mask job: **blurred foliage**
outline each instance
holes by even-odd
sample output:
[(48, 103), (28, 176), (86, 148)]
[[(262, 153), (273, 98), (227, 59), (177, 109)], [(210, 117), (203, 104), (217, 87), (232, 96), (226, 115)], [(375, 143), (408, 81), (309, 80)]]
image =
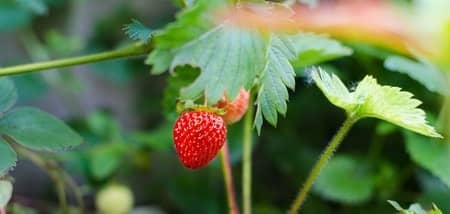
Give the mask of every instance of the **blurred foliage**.
[[(198, 70), (188, 66), (178, 67), (172, 72), (168, 72), (174, 55), (173, 49), (178, 48), (208, 31), (213, 24), (203, 10), (217, 5), (221, 1), (178, 1), (177, 7), (192, 6), (175, 16), (172, 9), (163, 10), (167, 18), (158, 20), (176, 20), (167, 24), (148, 19), (139, 11), (153, 8), (155, 4), (147, 3), (144, 8), (130, 7), (130, 1), (125, 1), (91, 23), (92, 33), (84, 37), (69, 34), (61, 27), (62, 23), (84, 18), (69, 15), (76, 0), (2, 0), (0, 4), (0, 33), (14, 37), (4, 42), (15, 41), (21, 50), (8, 57), (8, 61), (0, 60), (1, 66), (96, 52), (110, 49), (130, 42), (121, 29), (135, 18), (151, 28), (168, 24), (163, 30), (155, 30), (156, 49), (147, 57), (147, 63), (152, 64), (152, 72), (162, 76), (150, 76), (142, 58), (135, 58), (94, 64), (85, 67), (94, 72), (94, 77), (120, 88), (132, 88), (136, 100), (126, 99), (115, 102), (129, 102), (138, 125), (128, 127), (109, 106), (69, 118), (69, 123), (87, 142), (71, 152), (54, 154), (81, 186), (89, 211), (94, 209), (94, 193), (113, 182), (120, 182), (129, 187), (133, 193), (136, 207), (151, 205), (170, 213), (226, 213), (226, 200), (219, 160), (215, 160), (210, 166), (200, 171), (190, 171), (181, 167), (174, 152), (171, 139), (172, 123), (177, 115), (175, 111), (179, 91), (199, 76)], [(322, 174), (304, 207), (303, 213), (392, 213), (394, 209), (385, 201), (391, 199), (403, 204), (419, 203), (430, 206), (433, 201), (444, 213), (450, 213), (448, 199), (450, 195), (450, 145), (448, 141), (433, 141), (400, 129), (387, 123), (371, 119), (357, 124), (344, 141), (336, 156)], [(254, 213), (284, 213), (297, 189), (309, 172), (312, 165), (344, 119), (344, 113), (330, 105), (317, 88), (312, 86), (307, 70), (311, 64), (349, 54), (349, 49), (325, 36), (313, 36), (299, 44), (305, 51), (294, 64), (296, 75), (296, 91), (289, 91), (286, 116), (278, 118), (277, 128), (263, 125), (261, 135), (254, 143), (253, 176)], [(443, 101), (439, 94), (448, 90), (441, 82), (446, 75), (426, 62), (418, 62), (385, 50), (363, 44), (343, 44), (353, 49), (353, 55), (321, 64), (328, 71), (333, 70), (351, 90), (367, 74), (374, 76), (380, 84), (398, 86), (412, 93), (425, 103), (420, 107), (437, 116)], [(12, 77), (18, 88), (19, 103), (47, 102), (43, 98), (51, 92), (80, 95), (88, 87), (70, 67), (63, 72), (51, 71)], [(229, 141), (236, 191), (240, 192), (242, 123), (229, 126)], [(28, 205), (15, 196), (8, 209), (16, 213), (31, 213), (35, 210), (48, 210), (41, 207), (56, 206), (55, 195), (30, 192), (22, 196), (38, 202), (39, 206)], [(90, 1), (77, 2), (89, 5)], [(301, 2), (315, 3), (309, 0)]]
[(362, 158), (355, 157), (339, 154), (332, 158), (330, 162), (321, 173), (315, 184), (315, 190), (325, 198), (336, 201), (349, 204), (357, 204), (368, 200), (372, 195), (375, 189), (375, 177), (368, 166), (367, 161)]

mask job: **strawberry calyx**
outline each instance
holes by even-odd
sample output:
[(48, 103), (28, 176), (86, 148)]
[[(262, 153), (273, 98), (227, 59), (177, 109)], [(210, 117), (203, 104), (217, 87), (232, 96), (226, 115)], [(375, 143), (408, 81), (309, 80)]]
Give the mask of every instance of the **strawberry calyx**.
[(197, 104), (195, 103), (191, 100), (182, 100), (178, 102), (176, 107), (177, 113), (181, 114), (181, 113), (189, 111), (202, 111), (212, 113), (217, 115), (222, 116), (225, 114), (225, 109), (211, 106)]

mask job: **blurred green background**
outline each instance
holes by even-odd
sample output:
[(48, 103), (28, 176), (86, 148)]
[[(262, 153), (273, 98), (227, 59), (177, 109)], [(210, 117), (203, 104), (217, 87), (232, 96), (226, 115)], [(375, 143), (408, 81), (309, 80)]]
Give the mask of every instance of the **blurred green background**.
[[(86, 143), (70, 151), (42, 154), (59, 161), (80, 186), (86, 206), (84, 213), (95, 213), (95, 193), (113, 182), (128, 186), (134, 194), (136, 213), (227, 213), (227, 204), (219, 159), (200, 171), (190, 171), (181, 166), (173, 149), (171, 136), (172, 118), (165, 118), (163, 107), (171, 93), (166, 87), (170, 74), (151, 76), (142, 56), (74, 67), (64, 68), (65, 72), (51, 71), (13, 76), (19, 92), (19, 105), (34, 105), (63, 119), (83, 136)], [(433, 201), (446, 213), (450, 213), (450, 189), (442, 181), (450, 168), (450, 155), (427, 139), (375, 119), (367, 119), (357, 124), (344, 141), (337, 154), (318, 181), (306, 203), (302, 213), (394, 213), (394, 209), (387, 203), (388, 198), (404, 205), (419, 202), (429, 209)], [(0, 66), (4, 66), (85, 54), (114, 49), (131, 42), (123, 32), (122, 27), (134, 18), (153, 29), (158, 29), (173, 20), (179, 8), (174, 1), (160, 0), (0, 0)], [(286, 118), (280, 119), (277, 127), (264, 126), (262, 133), (254, 142), (253, 177), (253, 201), (254, 213), (284, 213), (322, 150), (344, 120), (344, 112), (332, 106), (320, 92), (304, 75), (300, 68), (296, 91), (291, 93)], [(386, 70), (383, 59), (391, 53), (363, 44), (348, 44), (355, 50), (353, 55), (322, 65), (327, 71), (335, 72), (346, 83), (351, 86), (368, 74), (375, 76), (381, 84), (398, 86), (415, 94), (416, 98), (425, 102), (422, 106), (431, 118), (437, 118), (443, 99), (406, 75)], [(15, 178), (14, 193), (10, 209), (15, 213), (52, 213), (58, 203), (54, 190), (54, 186), (45, 173), (26, 160), (21, 160), (11, 174)], [(229, 127), (229, 139), (235, 187), (240, 202), (241, 150), (241, 123)], [(445, 172), (438, 178), (422, 167), (424, 159), (433, 165), (424, 168)], [(69, 197), (71, 204), (76, 205), (75, 198)], [(435, 155), (441, 155), (443, 160), (436, 160)]]

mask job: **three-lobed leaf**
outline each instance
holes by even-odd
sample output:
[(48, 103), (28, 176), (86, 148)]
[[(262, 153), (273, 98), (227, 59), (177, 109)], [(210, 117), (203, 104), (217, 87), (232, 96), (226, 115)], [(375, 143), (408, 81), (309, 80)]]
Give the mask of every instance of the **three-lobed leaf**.
[(81, 137), (63, 122), (55, 117), (47, 113), (34, 108), (26, 107), (21, 107), (13, 110), (4, 115), (4, 116), (0, 121), (0, 133), (8, 136), (18, 143), (28, 148), (38, 150), (52, 150), (63, 149), (79, 145), (83, 141)]
[(418, 107), (421, 103), (419, 100), (412, 98), (414, 94), (404, 91), (397, 87), (379, 85), (374, 77), (367, 76), (361, 81), (353, 92), (348, 91), (338, 77), (331, 73), (331, 75), (320, 69), (314, 69), (312, 72), (312, 78), (328, 99), (335, 105), (345, 110), (349, 116), (358, 118), (371, 117), (381, 119), (392, 123), (403, 128), (431, 137), (443, 137), (437, 133), (433, 127), (427, 124), (425, 112)]

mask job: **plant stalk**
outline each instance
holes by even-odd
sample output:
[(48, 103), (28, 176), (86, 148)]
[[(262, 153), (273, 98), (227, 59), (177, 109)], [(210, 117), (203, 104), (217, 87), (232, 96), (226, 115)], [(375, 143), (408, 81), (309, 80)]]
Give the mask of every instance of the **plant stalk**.
[(11, 144), (16, 152), (30, 160), (39, 167), (45, 170), (49, 176), (55, 183), (58, 198), (60, 205), (61, 213), (65, 213), (63, 214), (69, 213), (69, 209), (68, 208), (64, 181), (60, 174), (58, 172), (56, 167), (54, 166), (57, 164), (51, 164), (53, 163), (49, 162), (35, 153), (22, 147), (15, 144)]
[(49, 69), (65, 67), (71, 66), (91, 63), (114, 59), (119, 58), (127, 57), (136, 56), (148, 53), (152, 48), (149, 43), (139, 42), (126, 47), (116, 50), (100, 53), (82, 56), (48, 61), (27, 64), (8, 67), (0, 68), (0, 76), (14, 75)]
[(80, 210), (84, 210), (84, 207), (83, 194), (80, 189), (76, 182), (74, 180), (67, 172), (63, 171), (61, 171), (61, 173), (65, 182), (69, 188), (71, 188), (72, 191), (74, 195)]
[(351, 128), (354, 123), (359, 119), (352, 117), (348, 117), (344, 122), (339, 130), (325, 149), (321, 155), (319, 159), (315, 164), (306, 181), (303, 186), (300, 190), (289, 211), (290, 214), (296, 214), (303, 204), (310, 190), (316, 179), (329, 160), (333, 155), (336, 150), (344, 138)]
[(229, 153), (228, 144), (226, 141), (221, 151), (221, 156), (223, 173), (227, 196), (229, 211), (230, 214), (237, 214), (239, 213), (239, 209), (236, 200), (233, 181), (231, 164), (230, 159)]
[(242, 186), (243, 208), (243, 214), (251, 214), (251, 196), (252, 174), (251, 170), (252, 166), (252, 125), (254, 110), (253, 100), (253, 96), (249, 96), (249, 106), (246, 114), (244, 119), (243, 148), (243, 156), (242, 179)]

